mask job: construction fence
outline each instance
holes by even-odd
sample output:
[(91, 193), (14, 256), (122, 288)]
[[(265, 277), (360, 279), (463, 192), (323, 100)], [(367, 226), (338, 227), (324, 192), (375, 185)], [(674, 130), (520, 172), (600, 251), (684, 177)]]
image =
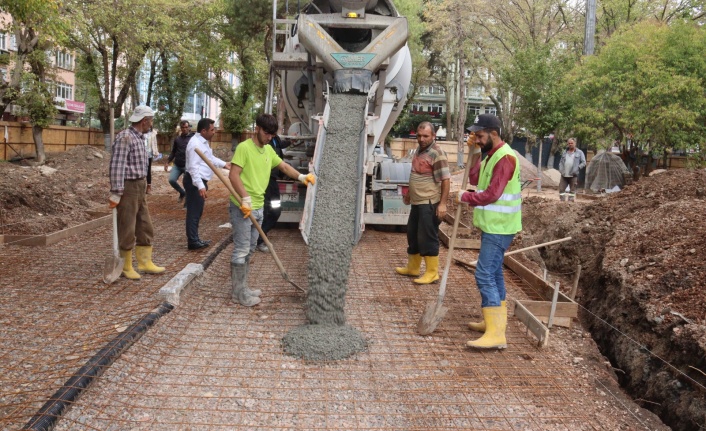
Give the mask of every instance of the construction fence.
[[(44, 145), (45, 153), (56, 153), (68, 151), (77, 146), (88, 145), (100, 148), (105, 148), (104, 132), (100, 129), (52, 125), (44, 129), (42, 134)], [(36, 153), (36, 148), (33, 137), (31, 124), (24, 122), (14, 122), (0, 121), (0, 133), (4, 134), (0, 142), (0, 160), (14, 160), (34, 157)], [(210, 143), (213, 148), (232, 148), (233, 144), (232, 134), (222, 131), (217, 131)], [(170, 153), (173, 140), (171, 135), (158, 135), (158, 146), (161, 153)], [(239, 136), (238, 142), (251, 138), (255, 133), (246, 131)]]

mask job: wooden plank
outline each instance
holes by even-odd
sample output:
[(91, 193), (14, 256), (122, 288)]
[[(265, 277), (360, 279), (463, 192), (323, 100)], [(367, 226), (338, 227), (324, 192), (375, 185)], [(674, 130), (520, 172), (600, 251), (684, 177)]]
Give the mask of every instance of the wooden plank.
[(547, 346), (549, 334), (549, 329), (545, 327), (541, 321), (531, 313), (519, 302), (515, 301), (514, 316), (527, 327), (528, 331), (532, 333), (538, 340), (538, 347), (542, 347)]
[[(459, 249), (473, 249), (477, 250), (480, 249), (480, 240), (460, 238), (456, 238), (456, 240), (454, 244), (454, 248)], [(442, 229), (439, 229), (439, 237), (442, 243), (447, 247), (449, 246), (450, 239), (449, 235), (445, 233)]]
[[(524, 307), (535, 316), (549, 317), (551, 306), (551, 302), (545, 301), (540, 301), (520, 300)], [(556, 302), (555, 318), (560, 317), (577, 318), (578, 314), (578, 304), (574, 302)]]
[(79, 225), (46, 235), (46, 240), (44, 245), (50, 245), (74, 235), (80, 234), (98, 227), (112, 223), (112, 215), (106, 215)]
[[(506, 256), (504, 259), (504, 264), (532, 287), (540, 293), (543, 299), (550, 301), (552, 298), (554, 289), (540, 277), (524, 266), (511, 256)], [(558, 302), (574, 302), (561, 292), (559, 292), (558, 298)]]

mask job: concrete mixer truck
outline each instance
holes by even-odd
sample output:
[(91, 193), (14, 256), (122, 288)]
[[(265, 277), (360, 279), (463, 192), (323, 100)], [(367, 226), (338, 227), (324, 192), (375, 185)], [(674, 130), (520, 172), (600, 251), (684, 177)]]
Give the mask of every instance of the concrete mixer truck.
[[(410, 163), (397, 161), (384, 152), (384, 140), (403, 109), (411, 80), (412, 64), (410, 53), (406, 44), (408, 36), (407, 20), (399, 15), (391, 0), (313, 0), (289, 14), (275, 0), (273, 5), (274, 34), (265, 112), (272, 113), (274, 102), (286, 116), (289, 126), (282, 137), (294, 143), (285, 150), (285, 160), (301, 172), (319, 172), (322, 148), (328, 145), (341, 145), (341, 142), (329, 142), (330, 131), (339, 123), (358, 120), (332, 113), (329, 105), (333, 94), (367, 95), (367, 99), (360, 113), (361, 132), (353, 144), (358, 146), (357, 159), (350, 162), (356, 164), (356, 224), (354, 243), (358, 240), (366, 224), (406, 225), (409, 209), (402, 202), (402, 191), (408, 186)], [(317, 187), (307, 189), (285, 181), (279, 185), (282, 197), (282, 222), (298, 222), (306, 241), (311, 223), (311, 215), (317, 204)]]

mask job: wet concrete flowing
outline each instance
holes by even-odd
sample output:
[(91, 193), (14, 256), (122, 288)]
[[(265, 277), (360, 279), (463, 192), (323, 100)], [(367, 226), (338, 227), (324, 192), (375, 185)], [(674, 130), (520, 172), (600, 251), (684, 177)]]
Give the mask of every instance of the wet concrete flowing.
[(290, 332), (283, 340), (285, 351), (294, 356), (312, 360), (333, 360), (342, 359), (366, 348), (366, 342), (358, 331), (347, 325), (344, 310), (348, 276), (354, 240), (357, 192), (359, 184), (358, 160), (360, 148), (360, 138), (364, 125), (366, 95), (331, 94), (329, 101), (331, 111), (327, 127), (326, 142), (323, 148), (317, 174), (317, 193), (309, 239), (309, 264), (308, 268), (309, 286), (306, 303), (306, 315), (309, 323)]

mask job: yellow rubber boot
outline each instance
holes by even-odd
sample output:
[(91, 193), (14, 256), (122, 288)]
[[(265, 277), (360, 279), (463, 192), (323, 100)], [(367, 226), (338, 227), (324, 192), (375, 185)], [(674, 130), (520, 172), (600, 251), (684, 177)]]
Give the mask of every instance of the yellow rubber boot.
[(417, 284), (429, 284), (435, 282), (439, 279), (438, 269), (439, 263), (439, 256), (425, 256), (424, 258), (426, 266), (426, 272), (420, 278), (412, 280)]
[(507, 324), (507, 312), (501, 306), (496, 307), (486, 307), (482, 309), (483, 314), (486, 325), (486, 330), (483, 336), (476, 340), (468, 341), (465, 346), (480, 349), (505, 349), (507, 346), (505, 333)]
[(406, 267), (396, 267), (395, 270), (397, 273), (401, 275), (418, 277), (420, 274), (420, 269), (422, 258), (419, 254), (409, 254), (408, 257), (408, 263)]
[(156, 266), (152, 261), (152, 246), (136, 246), (135, 250), (138, 263), (138, 270), (147, 273), (156, 274), (164, 272), (166, 268), (164, 267)]
[(120, 254), (124, 261), (123, 269), (122, 274), (125, 278), (129, 279), (134, 280), (140, 279), (142, 277), (133, 269), (132, 262), (132, 249), (130, 250), (120, 250)]
[[(481, 332), (485, 332), (486, 328), (486, 324), (484, 320), (483, 321), (477, 322), (469, 322), (468, 325), (469, 329), (474, 331)], [(505, 313), (507, 313), (507, 304), (506, 300), (503, 300), (500, 307), (503, 308)]]

